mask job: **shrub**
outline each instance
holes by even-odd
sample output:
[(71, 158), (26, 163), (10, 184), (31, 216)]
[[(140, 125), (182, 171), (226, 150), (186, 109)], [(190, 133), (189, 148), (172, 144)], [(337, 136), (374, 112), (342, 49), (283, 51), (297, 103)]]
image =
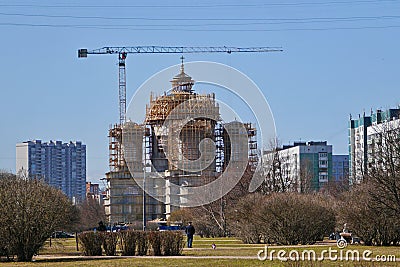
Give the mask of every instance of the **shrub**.
[(137, 233), (138, 232), (129, 230), (130, 231), (121, 231), (119, 236), (120, 238), (120, 247), (122, 251), (122, 255), (125, 256), (135, 256), (136, 251), (137, 237)]
[[(276, 243), (285, 245), (306, 244), (312, 244), (319, 240), (322, 240), (324, 235), (331, 233), (334, 229), (336, 221), (334, 211), (324, 203), (324, 199), (318, 195), (314, 194), (282, 193), (275, 193), (267, 196), (249, 196), (239, 203), (237, 210), (244, 210), (249, 216), (242, 217), (238, 218), (238, 224), (236, 232), (242, 240), (253, 241), (258, 235), (258, 242), (262, 238), (265, 243)], [(250, 232), (251, 236), (247, 235), (245, 230), (250, 227), (252, 229)]]
[(162, 233), (162, 241), (163, 255), (168, 256), (172, 255), (172, 249), (174, 240), (173, 233), (168, 231)]
[(170, 231), (158, 232), (154, 231), (148, 232), (127, 230), (118, 233), (110, 232), (99, 233), (91, 232), (84, 232), (78, 235), (85, 256), (98, 256), (102, 254), (102, 250), (101, 246), (102, 244), (106, 255), (109, 256), (115, 255), (116, 251), (116, 246), (119, 239), (119, 245), (122, 251), (122, 256), (134, 256), (136, 255), (141, 256), (148, 255), (150, 245), (152, 249), (153, 255), (158, 256), (164, 255), (169, 256), (181, 255), (185, 243), (183, 234), (179, 231)]
[(314, 194), (303, 194), (292, 193), (288, 194), (274, 194), (267, 198), (263, 212), (263, 218), (268, 221), (264, 234), (268, 238), (275, 240), (276, 243), (287, 245), (302, 244), (312, 244), (319, 240), (323, 239), (324, 235), (327, 235), (333, 231), (336, 223), (334, 212), (323, 204), (323, 199)]
[(102, 235), (103, 243), (103, 247), (106, 255), (109, 256), (114, 256), (116, 253), (116, 247), (118, 239), (118, 233), (114, 232), (103, 232)]
[[(121, 240), (120, 242), (123, 253), (122, 255), (135, 255), (135, 251), (138, 256), (148, 255), (147, 254), (149, 250), (149, 246), (151, 246), (153, 256), (159, 256), (164, 255), (166, 256), (181, 255), (184, 245), (184, 238), (182, 232), (178, 231), (165, 231), (161, 232), (153, 231), (148, 232), (138, 231), (127, 231), (125, 232), (121, 232)], [(129, 243), (131, 251), (126, 254), (126, 244)]]
[(146, 255), (148, 251), (148, 245), (149, 245), (147, 233), (142, 231), (127, 230), (129, 231), (124, 231), (120, 232), (120, 246), (122, 250), (122, 255), (125, 256), (135, 256), (136, 254), (140, 256)]
[(148, 237), (147, 232), (140, 231), (136, 231), (137, 239), (137, 253), (139, 256), (143, 256), (147, 254), (149, 242), (148, 241)]
[(182, 233), (183, 232), (174, 232), (174, 241), (172, 249), (172, 255), (181, 255), (184, 247), (185, 245), (184, 237)]
[(47, 184), (40, 180), (33, 179), (23, 172), (20, 172), (18, 176), (11, 174), (4, 173), (0, 171), (0, 241), (0, 246), (6, 256), (17, 256), (18, 261), (31, 261), (34, 254), (38, 252), (45, 242), (56, 229), (63, 229), (72, 223), (74, 208), (68, 197), (59, 190)]
[(155, 256), (159, 256), (162, 255), (161, 250), (161, 242), (162, 238), (161, 236), (162, 232), (158, 232), (152, 231), (148, 233), (148, 239), (153, 251), (153, 255)]
[(83, 252), (85, 256), (101, 256), (102, 254), (102, 250), (103, 236), (101, 233), (89, 232), (83, 232), (78, 235), (79, 243), (81, 244)]
[(181, 255), (184, 245), (183, 235), (182, 232), (178, 231), (164, 231), (166, 232), (161, 232), (161, 240), (163, 255), (168, 256), (172, 256)]

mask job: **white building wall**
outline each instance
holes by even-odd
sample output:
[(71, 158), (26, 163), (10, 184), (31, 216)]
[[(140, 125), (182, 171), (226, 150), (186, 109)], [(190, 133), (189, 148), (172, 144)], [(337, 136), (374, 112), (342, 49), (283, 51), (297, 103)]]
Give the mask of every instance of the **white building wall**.
[(16, 170), (17, 174), (21, 171), (28, 171), (29, 169), (29, 148), (28, 150), (29, 147), (28, 143), (18, 143), (16, 146)]
[[(332, 154), (332, 145), (311, 144), (314, 142), (310, 142), (305, 145), (298, 145), (280, 150), (278, 154), (281, 161), (281, 171), (287, 179), (287, 183), (290, 183), (293, 190), (301, 191), (300, 187), (301, 181), (302, 166), (302, 160), (307, 157), (312, 157), (310, 169), (310, 175), (312, 175), (314, 179), (318, 178), (319, 188), (321, 188), (324, 184), (328, 182), (332, 162), (329, 161), (329, 155)], [(271, 154), (266, 153), (263, 157), (264, 162), (271, 163)], [(315, 162), (317, 162), (318, 166), (314, 166)], [(317, 173), (313, 172), (317, 169)]]
[[(400, 119), (395, 119), (390, 121), (384, 122), (377, 124), (375, 123), (367, 128), (367, 134), (368, 156), (368, 162), (374, 162), (375, 159), (373, 155), (377, 152), (383, 147), (387, 146), (389, 144), (385, 144), (384, 139), (382, 142), (382, 138), (381, 134), (391, 130), (396, 130), (400, 129)], [(385, 138), (383, 135), (383, 139)]]

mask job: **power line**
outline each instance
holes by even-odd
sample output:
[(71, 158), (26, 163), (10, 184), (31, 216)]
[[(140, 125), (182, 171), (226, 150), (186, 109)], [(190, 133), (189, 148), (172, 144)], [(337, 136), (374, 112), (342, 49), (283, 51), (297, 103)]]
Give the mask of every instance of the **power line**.
[(271, 32), (294, 31), (318, 31), (341, 30), (353, 30), (376, 29), (383, 29), (400, 28), (400, 25), (373, 26), (346, 27), (331, 27), (309, 28), (293, 28), (271, 29), (193, 29), (171, 28), (132, 28), (136, 26), (128, 27), (129, 26), (124, 27), (101, 25), (80, 25), (58, 24), (43, 24), (21, 23), (0, 23), (0, 26), (15, 26), (38, 27), (63, 28), (97, 29), (104, 30), (120, 30), (143, 31), (172, 31), (195, 32)]
[[(295, 22), (297, 23), (302, 21), (317, 22), (347, 21), (372, 20), (380, 20), (395, 19), (399, 19), (400, 17), (399, 15), (391, 15), (369, 16), (360, 16), (338, 17), (320, 17), (298, 18), (162, 18), (140, 17), (115, 17), (93, 16), (84, 16), (62, 15), (35, 14), (17, 13), (8, 13), (0, 12), (0, 15), (5, 16), (37, 17), (52, 18), (61, 18), (84, 19), (114, 20), (129, 20), (158, 21), (268, 21), (273, 22), (277, 21), (290, 22)], [(241, 24), (228, 23), (226, 24), (213, 24), (210, 26), (221, 25), (243, 25)], [(176, 25), (179, 26), (191, 26), (187, 24), (182, 25)], [(195, 26), (204, 26), (202, 25), (192, 25)], [(169, 24), (164, 26), (170, 26)]]
[(0, 4), (0, 6), (5, 7), (21, 7), (44, 8), (172, 8), (176, 9), (189, 8), (210, 8), (243, 7), (259, 8), (262, 7), (293, 7), (310, 6), (343, 5), (366, 4), (381, 4), (384, 2), (392, 3), (394, 2), (398, 2), (398, 0), (360, 0), (356, 1), (338, 1), (316, 2), (300, 2), (276, 3), (242, 4), (214, 4), (192, 5), (76, 5), (64, 4), (54, 5), (32, 4)]

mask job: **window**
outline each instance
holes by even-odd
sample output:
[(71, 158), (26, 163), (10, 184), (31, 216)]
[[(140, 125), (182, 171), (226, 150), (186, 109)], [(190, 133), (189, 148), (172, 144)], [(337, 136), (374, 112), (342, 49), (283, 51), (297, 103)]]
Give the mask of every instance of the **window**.
[(319, 160), (319, 167), (322, 168), (327, 168), (328, 166), (328, 161), (326, 160)]
[(320, 152), (322, 153), (319, 153), (319, 159), (321, 160), (322, 159), (326, 159), (328, 157), (328, 153), (324, 152)]
[(319, 182), (328, 182), (328, 173), (326, 172), (320, 172), (319, 175)]

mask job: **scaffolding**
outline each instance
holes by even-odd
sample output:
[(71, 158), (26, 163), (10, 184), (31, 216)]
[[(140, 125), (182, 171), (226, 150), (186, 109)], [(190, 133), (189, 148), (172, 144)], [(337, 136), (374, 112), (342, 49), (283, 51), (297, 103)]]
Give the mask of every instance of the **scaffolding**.
[(110, 126), (108, 137), (109, 137), (109, 163), (110, 171), (116, 171), (123, 170), (125, 167), (125, 163), (123, 155), (122, 140), (122, 129), (121, 124), (115, 124), (114, 126)]
[[(200, 174), (204, 176), (215, 176), (215, 171), (216, 167), (215, 163), (216, 151), (213, 142), (215, 142), (215, 128), (220, 119), (218, 102), (216, 103), (214, 94), (197, 94), (192, 91), (191, 86), (181, 84), (180, 86), (175, 86), (171, 94), (156, 97), (152, 94), (150, 97), (150, 104), (146, 106), (146, 118), (145, 123), (150, 127), (153, 134), (153, 151), (152, 162), (157, 171), (168, 171), (182, 175), (196, 174)], [(208, 138), (208, 142), (201, 142)], [(198, 182), (191, 185), (198, 184)]]
[(244, 127), (246, 128), (248, 137), (248, 150), (249, 162), (249, 166), (253, 172), (256, 168), (258, 163), (259, 157), (257, 141), (257, 131), (255, 127), (254, 127), (252, 123), (244, 123)]
[(124, 154), (124, 163), (128, 166), (131, 173), (139, 172), (143, 172), (144, 164), (143, 156), (144, 154), (143, 147), (143, 143), (146, 138), (146, 129), (143, 124), (139, 124), (132, 122), (126, 122), (123, 127), (123, 133), (122, 137)]
[[(108, 182), (110, 195), (106, 204), (106, 213), (113, 215), (115, 220), (136, 220), (142, 218), (143, 190), (138, 187), (142, 183), (155, 195), (162, 197), (157, 200), (146, 196), (146, 218), (153, 219), (164, 217), (177, 208), (168, 204), (173, 203), (181, 203), (188, 196), (181, 192), (172, 192), (171, 184), (188, 187), (195, 187), (207, 184), (213, 181), (221, 175), (228, 166), (230, 161), (240, 162), (240, 167), (249, 165), (256, 167), (258, 158), (257, 149), (256, 128), (250, 123), (232, 122), (224, 123), (220, 116), (219, 107), (214, 94), (199, 94), (193, 91), (194, 82), (191, 77), (184, 73), (184, 68), (182, 64), (180, 73), (172, 79), (172, 89), (159, 97), (151, 93), (149, 102), (146, 106), (145, 121), (141, 124), (130, 122), (114, 125), (109, 131), (110, 170), (106, 178)], [(165, 203), (157, 201), (163, 198)], [(133, 213), (128, 217), (127, 212)]]
[(224, 143), (224, 128), (222, 123), (218, 122), (215, 127), (215, 135), (216, 155), (216, 170), (217, 174), (219, 174), (223, 172), (224, 164), (224, 160), (225, 156), (224, 151), (225, 144)]
[(107, 218), (109, 223), (131, 223), (143, 220), (143, 194), (146, 194), (146, 221), (165, 217), (165, 207), (162, 203), (148, 196), (143, 190), (144, 180), (146, 178), (146, 188), (150, 188), (155, 185), (150, 176), (146, 177), (146, 160), (151, 159), (151, 134), (150, 129), (143, 124), (138, 124), (130, 121), (120, 125), (115, 125), (109, 130), (110, 144), (110, 172), (106, 173), (107, 187), (107, 196), (105, 200), (105, 209)]

